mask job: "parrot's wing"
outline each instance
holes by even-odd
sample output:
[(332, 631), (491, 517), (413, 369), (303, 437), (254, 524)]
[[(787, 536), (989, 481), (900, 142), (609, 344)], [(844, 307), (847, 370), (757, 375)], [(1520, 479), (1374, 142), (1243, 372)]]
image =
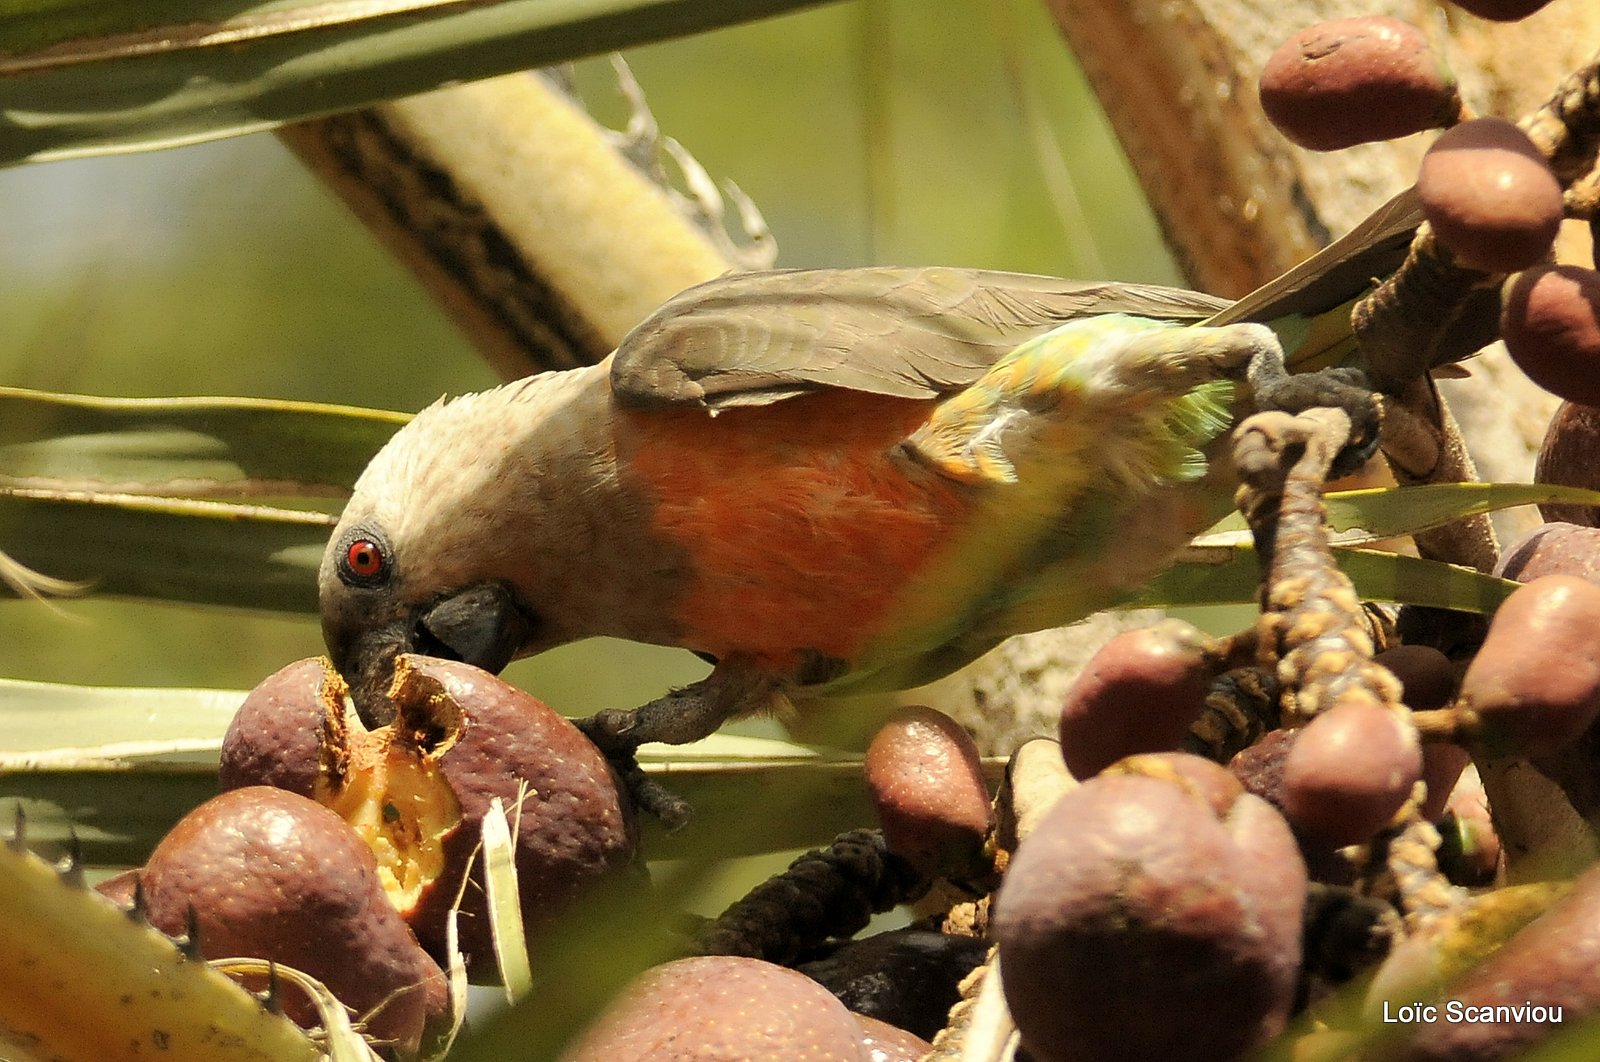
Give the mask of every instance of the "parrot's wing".
[(690, 289), (671, 300), (624, 339), (612, 360), (612, 389), (622, 402), (644, 407), (691, 403), (711, 410), (767, 404), (824, 388), (843, 388), (906, 398), (932, 398), (966, 387), (1016, 346), (1069, 320), (1110, 312), (1179, 321), (1200, 320), (1221, 310), (1228, 303), (1199, 293), (1154, 286), (1077, 282), (1039, 276), (957, 268), (871, 267), (732, 274)]

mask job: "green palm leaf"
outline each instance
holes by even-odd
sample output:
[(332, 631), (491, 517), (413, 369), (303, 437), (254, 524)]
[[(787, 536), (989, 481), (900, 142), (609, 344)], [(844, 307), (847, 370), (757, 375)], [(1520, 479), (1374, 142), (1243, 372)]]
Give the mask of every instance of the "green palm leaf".
[[(1335, 548), (1335, 559), (1363, 599), (1404, 603), (1479, 613), (1492, 613), (1518, 584), (1467, 568), (1436, 561), (1366, 549)], [(1199, 547), (1189, 551), (1188, 558), (1155, 578), (1132, 604), (1136, 607), (1189, 607), (1251, 602), (1255, 599), (1261, 576), (1256, 552), (1248, 546), (1219, 545)]]
[(102, 491), (170, 497), (345, 497), (365, 464), (410, 415), (348, 406), (247, 398), (178, 398), (124, 399), (50, 393), (0, 386), (0, 486), (61, 491)]
[[(1551, 484), (1491, 483), (1472, 482), (1431, 484), (1402, 487), (1382, 487), (1329, 493), (1325, 498), (1330, 528), (1339, 534), (1340, 544), (1354, 545), (1428, 530), (1459, 519), (1530, 504), (1559, 503), (1600, 506), (1600, 492)], [(1248, 530), (1243, 517), (1235, 512), (1215, 526), (1213, 533), (1242, 533)]]
[[(328, 511), (341, 504), (364, 466), (408, 416), (400, 413), (300, 402), (227, 398), (106, 399), (0, 387), (0, 549), (31, 569), (58, 578), (84, 581), (96, 593), (303, 613), (315, 612), (315, 574), (333, 518)], [(215, 499), (272, 499), (276, 505)]]
[(245, 133), (439, 87), (619, 49), (814, 5), (820, 0), (290, 0), (253, 3), (116, 0), (2, 0), (0, 18), (0, 164), (157, 148)]

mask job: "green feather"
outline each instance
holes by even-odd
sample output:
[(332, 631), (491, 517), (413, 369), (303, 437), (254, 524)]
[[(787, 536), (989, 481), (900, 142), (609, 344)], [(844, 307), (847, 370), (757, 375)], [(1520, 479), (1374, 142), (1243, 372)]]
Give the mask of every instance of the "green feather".
[(1166, 412), (1164, 428), (1178, 448), (1175, 460), (1171, 461), (1167, 473), (1173, 480), (1192, 481), (1204, 475), (1209, 464), (1202, 449), (1230, 428), (1233, 421), (1232, 409), (1236, 388), (1232, 381), (1218, 380), (1202, 384), (1170, 404)]

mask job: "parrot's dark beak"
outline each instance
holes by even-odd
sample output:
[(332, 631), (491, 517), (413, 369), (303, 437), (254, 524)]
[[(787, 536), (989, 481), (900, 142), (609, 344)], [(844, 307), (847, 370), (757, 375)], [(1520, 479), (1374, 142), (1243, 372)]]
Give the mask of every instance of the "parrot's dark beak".
[(370, 729), (386, 725), (394, 719), (395, 709), (388, 697), (398, 655), (413, 651), (412, 624), (398, 620), (350, 631), (348, 636), (328, 637), (329, 656), (348, 686), (351, 699), (363, 724)]
[(496, 674), (514, 659), (533, 634), (534, 625), (508, 589), (500, 583), (482, 583), (461, 590), (433, 604), (422, 612), (416, 623), (415, 650), (424, 654), (462, 661)]
[(400, 654), (415, 653), (461, 661), (491, 672), (499, 672), (513, 659), (534, 633), (535, 625), (507, 588), (495, 582), (469, 586), (402, 616), (368, 626), (342, 627), (325, 624), (325, 636), (333, 663), (348, 684), (352, 701), (363, 724), (370, 728), (389, 724), (396, 713), (388, 695), (394, 676), (396, 659)]

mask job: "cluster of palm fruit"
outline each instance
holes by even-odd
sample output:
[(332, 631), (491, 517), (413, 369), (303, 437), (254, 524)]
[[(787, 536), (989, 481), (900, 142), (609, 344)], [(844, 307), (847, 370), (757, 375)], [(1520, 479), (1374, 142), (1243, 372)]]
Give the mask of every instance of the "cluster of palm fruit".
[[(1582, 1020), (1600, 1010), (1599, 873), (1591, 831), (1600, 766), (1600, 593), (1595, 510), (1574, 505), (1545, 512), (1550, 522), (1506, 550), (1496, 573), (1519, 582), (1484, 631), (1438, 630), (1421, 613), (1359, 616), (1320, 571), (1294, 587), (1267, 584), (1264, 622), (1246, 634), (1219, 641), (1176, 621), (1113, 638), (1083, 671), (1060, 717), (1060, 750), (1074, 781), (1015, 851), (995, 900), (994, 930), (1009, 1008), (1031, 1057), (1056, 1062), (1155, 1057), (1232, 1060), (1277, 1040), (1286, 1057), (1330, 1059), (1503, 1059), (1560, 1032), (1583, 1036)], [(1534, 382), (1567, 401), (1549, 427), (1536, 478), (1545, 483), (1600, 487), (1600, 272), (1551, 261), (1563, 218), (1595, 218), (1595, 132), (1560, 145), (1580, 156), (1553, 166), (1549, 150), (1513, 122), (1467, 116), (1453, 81), (1418, 29), (1392, 18), (1355, 18), (1314, 26), (1282, 45), (1263, 72), (1260, 97), (1270, 118), (1293, 142), (1322, 151), (1444, 127), (1425, 155), (1417, 185), (1431, 255), (1502, 286), (1501, 332), (1512, 358)], [(1592, 125), (1598, 72), (1591, 66), (1566, 86)], [(1543, 3), (1462, 3), (1483, 18), (1521, 19)], [(1274, 530), (1282, 550), (1290, 533), (1288, 505)], [(1527, 806), (1530, 777), (1543, 784), (1539, 807)]]

